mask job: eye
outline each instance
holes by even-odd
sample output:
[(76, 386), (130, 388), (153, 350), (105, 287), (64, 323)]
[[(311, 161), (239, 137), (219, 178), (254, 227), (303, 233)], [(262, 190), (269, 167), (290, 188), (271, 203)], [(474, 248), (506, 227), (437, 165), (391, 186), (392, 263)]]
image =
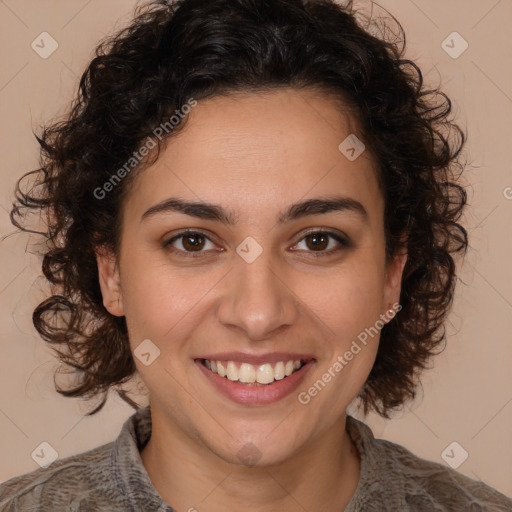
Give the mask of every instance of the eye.
[[(349, 241), (345, 238), (337, 233), (326, 231), (316, 230), (318, 231), (312, 231), (306, 234), (295, 247), (297, 247), (304, 241), (307, 252), (317, 253), (319, 254), (313, 254), (315, 257), (320, 256), (326, 256), (339, 251), (346, 247), (350, 247)], [(332, 240), (336, 241), (332, 244), (331, 244)], [(330, 246), (330, 250), (325, 250)], [(334, 250), (332, 247), (334, 244)]]
[(204, 249), (208, 241), (214, 249), (214, 243), (203, 233), (195, 231), (188, 231), (188, 230), (178, 234), (164, 243), (164, 248), (169, 248), (174, 253), (178, 253), (186, 257), (198, 257), (203, 253), (202, 249)]

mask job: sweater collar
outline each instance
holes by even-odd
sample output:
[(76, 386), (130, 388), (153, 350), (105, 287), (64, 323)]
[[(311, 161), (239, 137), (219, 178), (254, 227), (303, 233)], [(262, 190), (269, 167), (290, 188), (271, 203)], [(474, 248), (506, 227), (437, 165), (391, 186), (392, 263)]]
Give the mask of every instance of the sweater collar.
[(140, 453), (150, 439), (152, 428), (150, 405), (139, 409), (125, 421), (118, 437), (114, 443), (111, 454), (111, 464), (112, 476), (116, 486), (125, 497), (130, 505), (130, 509), (136, 512), (150, 510), (157, 512), (177, 512), (170, 505), (166, 504), (152, 483), (142, 461)]

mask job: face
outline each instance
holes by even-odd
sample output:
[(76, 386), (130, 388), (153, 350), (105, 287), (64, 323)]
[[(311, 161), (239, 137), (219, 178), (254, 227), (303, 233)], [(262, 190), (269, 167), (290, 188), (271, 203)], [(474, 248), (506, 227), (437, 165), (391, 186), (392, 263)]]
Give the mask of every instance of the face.
[[(149, 391), (154, 423), (208, 455), (238, 464), (244, 455), (263, 465), (284, 461), (322, 439), (345, 421), (345, 409), (363, 386), (376, 357), (379, 335), (368, 336), (363, 345), (365, 329), (381, 327), (388, 308), (399, 300), (401, 274), (405, 256), (386, 263), (383, 216), (385, 203), (377, 181), (376, 168), (368, 150), (352, 161), (338, 147), (351, 134), (358, 134), (356, 122), (341, 112), (339, 104), (327, 95), (312, 91), (285, 89), (273, 92), (220, 97), (199, 102), (190, 113), (186, 128), (169, 141), (156, 162), (138, 175), (125, 202), (119, 261), (107, 253), (97, 254), (104, 304), (113, 315), (126, 315), (131, 347), (138, 370)], [(202, 208), (183, 207), (187, 203), (202, 203)]]

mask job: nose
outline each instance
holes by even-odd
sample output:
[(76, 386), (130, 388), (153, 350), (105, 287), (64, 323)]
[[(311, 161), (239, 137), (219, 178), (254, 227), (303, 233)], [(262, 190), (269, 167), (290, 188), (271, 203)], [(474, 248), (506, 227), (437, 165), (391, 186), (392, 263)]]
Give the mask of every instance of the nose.
[(241, 331), (246, 338), (253, 341), (268, 339), (293, 325), (297, 320), (300, 314), (300, 302), (294, 292), (291, 285), (287, 280), (288, 273), (271, 261), (265, 250), (253, 263), (249, 263), (238, 257), (234, 263), (234, 267), (227, 277), (227, 285), (217, 312), (220, 323), (231, 329)]

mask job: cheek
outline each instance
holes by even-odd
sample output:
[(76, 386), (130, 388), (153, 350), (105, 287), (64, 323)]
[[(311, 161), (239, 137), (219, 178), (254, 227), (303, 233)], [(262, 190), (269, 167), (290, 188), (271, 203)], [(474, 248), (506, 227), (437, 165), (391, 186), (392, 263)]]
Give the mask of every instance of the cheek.
[[(203, 310), (208, 301), (208, 293), (219, 279), (216, 272), (203, 272), (199, 271), (192, 273), (188, 270), (172, 269), (165, 265), (138, 261), (134, 258), (130, 262), (127, 258), (124, 263), (129, 271), (125, 273), (125, 278), (122, 283), (124, 309), (130, 337), (131, 344), (135, 346), (143, 339), (147, 338), (152, 339), (162, 348), (169, 349), (169, 338), (178, 341), (186, 337), (188, 332), (196, 326), (198, 321), (196, 311)], [(172, 346), (176, 348), (177, 344), (173, 342)]]
[(338, 338), (347, 339), (347, 337), (356, 336), (361, 330), (374, 324), (381, 314), (384, 278), (376, 264), (366, 264), (354, 265), (333, 269), (328, 275), (305, 278), (297, 284), (297, 295), (316, 317), (321, 319), (324, 324)]

